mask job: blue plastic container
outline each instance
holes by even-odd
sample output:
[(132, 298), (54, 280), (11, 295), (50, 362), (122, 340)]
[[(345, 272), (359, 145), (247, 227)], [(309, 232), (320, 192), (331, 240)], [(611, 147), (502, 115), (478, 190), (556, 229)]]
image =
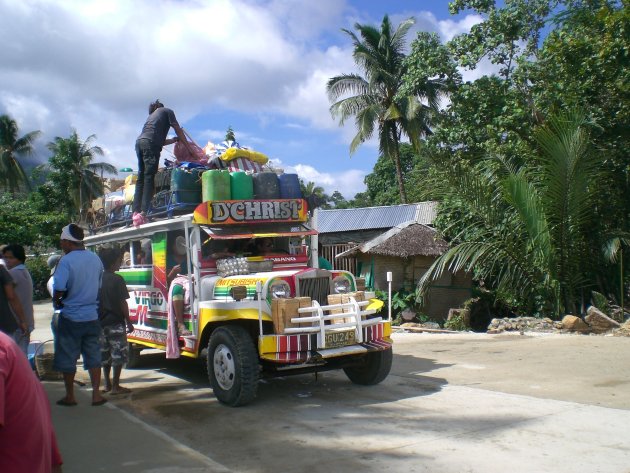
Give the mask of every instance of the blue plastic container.
[(302, 192), (300, 186), (299, 179), (297, 174), (281, 174), (279, 177), (279, 184), (280, 198), (287, 199), (302, 198)]

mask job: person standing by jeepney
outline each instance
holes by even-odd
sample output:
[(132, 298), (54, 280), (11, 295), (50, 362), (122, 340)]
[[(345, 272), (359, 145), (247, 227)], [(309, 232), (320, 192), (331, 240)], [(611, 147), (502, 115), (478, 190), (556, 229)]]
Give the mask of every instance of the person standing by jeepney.
[(13, 279), (15, 284), (15, 292), (21, 304), (27, 327), (27, 331), (18, 330), (15, 335), (14, 339), (22, 351), (27, 355), (28, 347), (30, 340), (30, 334), (34, 329), (33, 296), (33, 285), (32, 278), (24, 263), (26, 259), (25, 251), (23, 246), (16, 244), (12, 244), (5, 246), (2, 250), (2, 256)]
[(17, 332), (26, 333), (28, 328), (25, 316), (19, 299), (15, 290), (15, 282), (4, 264), (0, 264), (0, 330), (11, 337), (15, 337)]
[[(179, 141), (185, 144), (191, 154), (194, 155), (193, 151), (176, 119), (174, 111), (166, 107), (158, 100), (157, 100), (149, 105), (149, 115), (137, 140), (135, 146), (138, 162), (138, 174), (132, 208), (133, 212), (133, 223), (136, 227), (146, 222), (147, 215), (154, 192), (154, 179), (158, 169), (162, 147)], [(170, 128), (174, 129), (177, 137), (167, 139), (167, 135)]]
[(89, 371), (92, 387), (92, 406), (103, 405), (107, 400), (100, 394), (101, 364), (101, 354), (99, 341), (101, 329), (98, 319), (98, 296), (102, 278), (103, 266), (99, 257), (95, 254), (85, 249), (83, 245), (84, 232), (77, 224), (69, 224), (63, 228), (60, 238), (64, 255), (59, 262), (53, 276), (53, 307), (61, 311), (56, 332), (53, 369), (63, 374), (66, 395), (56, 403), (62, 406), (73, 406), (77, 404), (74, 392), (74, 381), (78, 357), (82, 354), (84, 368)]
[(186, 327), (184, 321), (184, 314), (187, 285), (187, 278), (185, 277), (188, 273), (187, 262), (187, 249), (185, 236), (174, 233), (169, 236), (169, 251), (167, 251), (167, 281), (169, 289), (169, 308), (172, 309), (176, 323), (176, 330), (179, 336), (190, 336), (192, 333)]
[[(134, 328), (129, 317), (129, 310), (127, 302), (129, 294), (125, 281), (116, 271), (120, 269), (122, 261), (122, 254), (118, 249), (106, 248), (99, 252), (104, 269), (99, 299), (99, 321), (102, 327), (101, 342), (101, 350), (104, 384), (103, 392), (108, 392), (113, 395), (131, 393), (130, 389), (120, 386), (120, 377), (123, 365), (128, 362), (128, 353), (127, 334), (133, 332)], [(113, 378), (109, 377), (113, 368)]]

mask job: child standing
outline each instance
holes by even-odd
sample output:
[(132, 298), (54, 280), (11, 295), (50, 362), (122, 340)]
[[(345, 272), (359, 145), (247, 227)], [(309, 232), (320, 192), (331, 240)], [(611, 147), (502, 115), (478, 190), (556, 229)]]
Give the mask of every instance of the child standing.
[[(128, 354), (127, 333), (131, 333), (134, 329), (129, 317), (129, 311), (127, 301), (129, 294), (124, 279), (115, 272), (119, 269), (122, 262), (122, 253), (117, 249), (105, 248), (99, 252), (104, 268), (99, 300), (99, 319), (102, 328), (101, 343), (101, 350), (104, 381), (104, 392), (109, 392), (113, 395), (132, 392), (127, 388), (120, 386), (120, 377), (123, 365), (128, 362)], [(113, 380), (109, 377), (113, 367)]]

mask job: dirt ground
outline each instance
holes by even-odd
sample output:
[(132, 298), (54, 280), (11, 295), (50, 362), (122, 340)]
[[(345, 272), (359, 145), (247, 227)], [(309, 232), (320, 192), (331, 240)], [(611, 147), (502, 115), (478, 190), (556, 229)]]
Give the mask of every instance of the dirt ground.
[(443, 378), (451, 385), (468, 386), (495, 391), (616, 408), (630, 409), (630, 337), (558, 334), (503, 334), (493, 335), (472, 333), (468, 334), (426, 334), (395, 333), (395, 372), (402, 376), (424, 377), (429, 380)]

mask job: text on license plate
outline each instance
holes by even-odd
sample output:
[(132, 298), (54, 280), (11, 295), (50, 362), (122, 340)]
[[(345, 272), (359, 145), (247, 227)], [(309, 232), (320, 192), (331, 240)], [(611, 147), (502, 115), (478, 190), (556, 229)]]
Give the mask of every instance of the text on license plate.
[(356, 341), (355, 332), (354, 330), (350, 330), (346, 331), (342, 331), (330, 332), (325, 333), (325, 344), (326, 348), (333, 348), (345, 346), (355, 344)]

